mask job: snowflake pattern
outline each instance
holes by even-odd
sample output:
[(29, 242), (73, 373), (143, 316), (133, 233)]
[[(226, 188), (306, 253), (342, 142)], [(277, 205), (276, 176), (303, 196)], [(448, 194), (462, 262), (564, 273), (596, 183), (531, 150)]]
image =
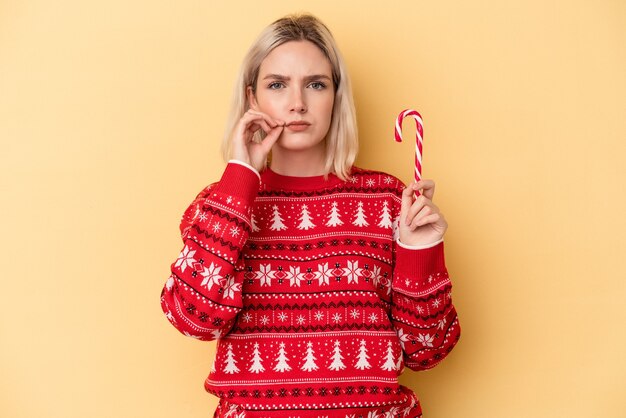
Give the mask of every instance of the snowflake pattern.
[(287, 274), (287, 278), (289, 279), (290, 286), (295, 286), (300, 287), (300, 284), (303, 279), (303, 273), (300, 272), (300, 267), (298, 266), (299, 267), (290, 266), (290, 270)]
[(192, 267), (197, 261), (193, 258), (197, 250), (191, 250), (186, 244), (185, 246), (177, 259), (175, 263), (175, 267), (179, 267), (182, 273), (188, 267)]
[(221, 282), (222, 276), (219, 274), (222, 266), (218, 266), (212, 262), (209, 267), (203, 266), (203, 270), (200, 273), (204, 278), (200, 285), (206, 286), (208, 290), (212, 289), (213, 285), (221, 286)]
[(426, 347), (433, 347), (433, 342), (435, 335), (431, 336), (428, 334), (418, 334), (417, 341), (421, 343)]
[(362, 269), (358, 267), (358, 261), (352, 261), (348, 260), (347, 263), (347, 267), (343, 269), (344, 273), (347, 277), (348, 281), (348, 283), (358, 283), (359, 276), (362, 274)]
[(224, 297), (227, 298), (234, 299), (236, 293), (238, 293), (241, 289), (241, 284), (239, 283), (235, 283), (235, 279), (234, 276), (228, 276), (228, 278), (223, 288), (224, 292)]
[(261, 264), (259, 268), (260, 270), (256, 272), (256, 278), (260, 280), (261, 287), (262, 286), (271, 286), (271, 280), (275, 278), (275, 272), (271, 270), (271, 265), (269, 264), (265, 265)]

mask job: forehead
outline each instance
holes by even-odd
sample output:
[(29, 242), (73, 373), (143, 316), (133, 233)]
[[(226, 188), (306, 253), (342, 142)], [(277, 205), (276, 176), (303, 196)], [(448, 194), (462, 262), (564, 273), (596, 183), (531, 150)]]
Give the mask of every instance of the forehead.
[(303, 40), (304, 41), (289, 41), (273, 49), (265, 58), (262, 62), (259, 71), (262, 74), (276, 74), (287, 75), (292, 74), (296, 75), (300, 74), (304, 75), (309, 74), (325, 74), (330, 76), (332, 72), (332, 67), (330, 62), (321, 49), (311, 42)]

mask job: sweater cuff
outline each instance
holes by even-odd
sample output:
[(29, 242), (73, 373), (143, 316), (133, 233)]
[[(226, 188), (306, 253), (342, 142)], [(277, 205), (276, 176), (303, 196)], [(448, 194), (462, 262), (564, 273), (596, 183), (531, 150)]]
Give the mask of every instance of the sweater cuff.
[(403, 245), (397, 245), (396, 251), (395, 276), (403, 281), (409, 280), (414, 284), (418, 284), (428, 280), (428, 278), (442, 274), (447, 275), (444, 254), (444, 245), (443, 240), (431, 247), (420, 249), (410, 249)]
[[(231, 196), (242, 203), (248, 208), (251, 207), (254, 201), (257, 196), (260, 184), (260, 180), (254, 172), (240, 163), (229, 162), (226, 167), (220, 180), (215, 187), (214, 192), (223, 195)], [(227, 202), (231, 205), (236, 202)]]
[(238, 164), (248, 168), (249, 169), (255, 173), (259, 179), (260, 181), (261, 179), (260, 173), (255, 169), (255, 168), (248, 164), (242, 161), (234, 159), (230, 160), (229, 159), (228, 163)]

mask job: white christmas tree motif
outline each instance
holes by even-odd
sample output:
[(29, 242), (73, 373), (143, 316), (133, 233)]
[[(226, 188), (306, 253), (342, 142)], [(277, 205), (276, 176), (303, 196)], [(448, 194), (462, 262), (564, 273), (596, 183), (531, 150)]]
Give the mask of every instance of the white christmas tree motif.
[(234, 355), (232, 349), (232, 344), (228, 344), (227, 348), (226, 361), (226, 365), (223, 371), (228, 374), (232, 374), (237, 373), (240, 371), (236, 364), (237, 361), (235, 360)]
[(300, 273), (300, 267), (298, 266), (299, 267), (290, 266), (290, 270), (287, 274), (287, 275), (288, 280), (289, 278), (290, 286), (295, 286), (299, 287), (300, 283), (303, 279), (304, 273)]
[(272, 224), (270, 227), (271, 230), (278, 231), (287, 229), (287, 227), (285, 226), (277, 205), (272, 206), (273, 211), (273, 215)]
[(308, 210), (308, 206), (306, 204), (302, 205), (302, 210), (300, 218), (299, 218), (301, 222), (300, 223), (297, 228), (307, 230), (315, 227), (311, 220), (310, 214)]
[(403, 352), (401, 351), (398, 357), (396, 364), (396, 370), (402, 370), (403, 364)]
[(254, 345), (254, 349), (253, 354), (252, 363), (249, 369), (249, 371), (253, 372), (254, 373), (259, 373), (265, 371), (265, 369), (262, 364), (262, 359), (260, 355), (259, 349), (259, 345), (260, 344), (256, 343)]
[(380, 222), (378, 224), (379, 227), (384, 228), (393, 228), (393, 223), (392, 221), (390, 209), (389, 209), (387, 201), (383, 201), (383, 208), (382, 210)]
[(337, 339), (334, 344), (334, 349), (333, 351), (334, 353), (332, 357), (332, 362), (329, 367), (330, 370), (332, 370), (336, 371), (345, 369), (346, 367), (343, 362), (343, 357), (341, 354), (340, 343)]
[(347, 260), (347, 267), (343, 268), (343, 272), (346, 276), (349, 283), (358, 283), (358, 278), (362, 275), (363, 269), (358, 267), (358, 261), (351, 261)]
[(187, 267), (192, 267), (196, 261), (193, 257), (195, 254), (196, 250), (191, 250), (186, 244), (178, 257), (174, 267), (179, 267), (183, 273)]
[(235, 283), (235, 279), (234, 276), (229, 276), (225, 283), (223, 288), (224, 290), (224, 297), (228, 299), (229, 298), (234, 299), (235, 293), (241, 290), (241, 284), (239, 283)]
[(332, 277), (332, 273), (330, 268), (328, 267), (328, 263), (323, 263), (325, 264), (318, 264), (318, 270), (319, 271), (315, 272), (315, 276), (318, 280), (319, 281), (318, 285), (329, 285), (330, 279)]
[(386, 359), (385, 363), (382, 365), (382, 369), (387, 371), (396, 370), (396, 362), (395, 360), (391, 341), (389, 341), (388, 344), (387, 350)]
[(431, 336), (428, 334), (418, 334), (417, 341), (421, 343), (426, 347), (433, 347), (433, 343), (435, 335)]
[(353, 220), (353, 225), (361, 227), (368, 226), (369, 224), (366, 219), (363, 207), (363, 202), (358, 202), (358, 206), (354, 221)]
[(302, 365), (301, 370), (310, 372), (311, 371), (317, 370), (318, 368), (317, 364), (315, 362), (316, 358), (314, 355), (313, 347), (312, 346), (312, 342), (309, 341), (307, 344), (307, 349), (305, 359), (305, 363)]
[(204, 277), (203, 281), (201, 283), (202, 286), (206, 286), (209, 291), (215, 285), (221, 285), (221, 281), (222, 277), (219, 273), (220, 273), (221, 267), (211, 262), (211, 264), (209, 267), (203, 266), (203, 270), (200, 274)]
[(397, 241), (399, 237), (399, 227), (400, 217), (398, 216), (394, 219), (393, 224), (392, 230), (393, 232), (393, 241)]
[(285, 349), (285, 345), (284, 343), (280, 343), (279, 348), (279, 354), (277, 358), (276, 357), (277, 363), (274, 368), (274, 370), (279, 372), (283, 372), (291, 370), (291, 367), (288, 365), (287, 360)]
[(271, 286), (271, 279), (275, 279), (275, 271), (272, 271), (270, 264), (264, 265), (260, 263), (259, 271), (256, 272), (256, 278), (260, 280), (261, 286)]
[(369, 358), (365, 344), (365, 340), (361, 340), (359, 349), (359, 353), (357, 357), (358, 360), (355, 366), (356, 369), (363, 370), (371, 368), (371, 366), (368, 360)]
[(254, 214), (251, 214), (251, 228), (253, 232), (257, 232), (261, 230), (260, 229), (256, 223), (255, 216)]
[(343, 225), (344, 222), (340, 219), (337, 202), (333, 202), (331, 210), (328, 221), (326, 222), (326, 226), (333, 227)]
[(379, 415), (377, 410), (372, 411), (368, 412), (367, 418), (380, 418), (381, 416)]

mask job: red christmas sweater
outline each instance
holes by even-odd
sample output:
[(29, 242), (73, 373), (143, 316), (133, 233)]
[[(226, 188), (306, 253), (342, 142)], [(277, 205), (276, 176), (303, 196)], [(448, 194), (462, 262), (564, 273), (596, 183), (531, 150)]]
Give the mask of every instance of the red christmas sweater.
[(396, 239), (403, 184), (399, 179), (385, 173), (353, 168), (350, 180), (344, 182), (336, 176), (294, 177), (280, 175), (267, 169), (260, 174), (242, 163), (229, 162), (220, 181), (202, 190), (185, 212), (180, 226), (184, 248), (171, 266), (171, 273), (161, 293), (161, 306), (170, 322), (183, 334), (202, 340), (218, 340), (215, 362), (204, 384), (207, 391), (221, 398), (215, 417), (421, 417), (421, 408), (414, 393), (397, 382), (404, 366), (417, 371), (434, 367), (451, 351), (461, 335), (457, 315), (451, 300), (451, 285), (445, 265), (443, 241), (421, 248), (405, 246)]

